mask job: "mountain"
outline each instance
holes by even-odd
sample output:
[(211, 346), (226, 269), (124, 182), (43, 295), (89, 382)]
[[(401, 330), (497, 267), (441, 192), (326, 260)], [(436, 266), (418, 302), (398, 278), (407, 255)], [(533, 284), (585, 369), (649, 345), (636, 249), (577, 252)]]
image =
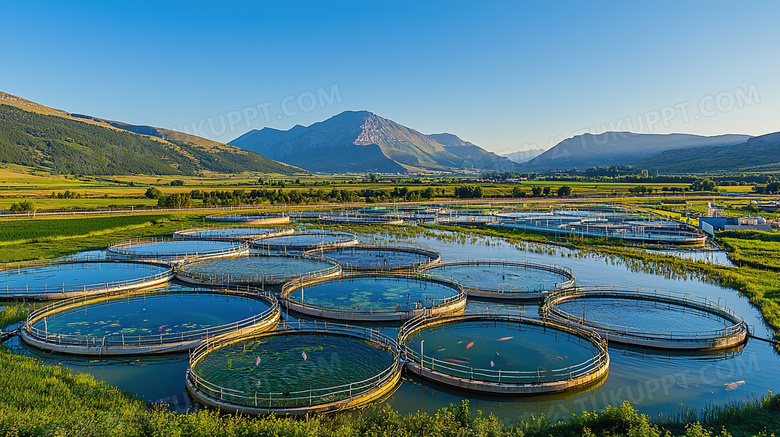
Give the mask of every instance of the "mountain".
[(563, 170), (575, 168), (582, 169), (598, 166), (623, 164), (655, 155), (668, 150), (710, 146), (726, 146), (744, 143), (751, 137), (744, 135), (723, 135), (709, 137), (685, 134), (641, 134), (626, 132), (606, 132), (599, 135), (585, 134), (564, 140), (537, 157), (521, 165), (523, 171), (540, 171)]
[(530, 160), (544, 153), (545, 149), (537, 148), (539, 149), (531, 149), (519, 151), (500, 155), (516, 163), (521, 164)]
[(738, 172), (775, 172), (780, 171), (780, 132), (750, 138), (742, 144), (727, 146), (713, 146), (673, 150), (668, 151), (631, 163), (638, 168), (663, 172), (669, 174), (733, 173)]
[(516, 166), (510, 161), (450, 134), (439, 134), (429, 136), (367, 111), (345, 111), (329, 119), (305, 127), (298, 125), (286, 131), (268, 128), (250, 131), (229, 143), (234, 146), (254, 151), (270, 158), (316, 172), (331, 173), (362, 172), (403, 173), (453, 172), (468, 171), (499, 171), (514, 170)]
[(34, 167), (44, 167), (54, 173), (92, 174), (97, 175), (142, 174), (174, 174), (191, 175), (204, 170), (226, 173), (237, 173), (247, 171), (288, 174), (304, 172), (302, 170), (235, 147), (179, 132), (148, 126), (139, 126), (71, 113), (47, 107), (16, 96), (0, 92), (0, 161)]

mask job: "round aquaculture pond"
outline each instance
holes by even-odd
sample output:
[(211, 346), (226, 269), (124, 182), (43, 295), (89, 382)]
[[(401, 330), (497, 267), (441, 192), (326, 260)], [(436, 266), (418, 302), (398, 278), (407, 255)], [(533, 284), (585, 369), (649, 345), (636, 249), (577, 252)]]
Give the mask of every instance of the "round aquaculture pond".
[(172, 262), (180, 262), (188, 259), (199, 258), (212, 258), (241, 255), (249, 253), (249, 249), (246, 243), (226, 241), (196, 240), (186, 240), (178, 239), (172, 240), (141, 239), (116, 243), (110, 246), (107, 250), (109, 258), (120, 259), (149, 259)]
[(341, 271), (341, 267), (334, 261), (322, 258), (316, 259), (308, 257), (278, 256), (269, 256), (252, 254), (247, 256), (213, 259), (196, 261), (184, 264), (178, 267), (176, 271), (177, 278), (186, 282), (202, 284), (217, 284), (252, 285), (256, 286), (271, 285), (277, 285), (295, 279), (304, 277), (311, 278), (338, 275)]
[(226, 411), (248, 414), (276, 413), (295, 414), (341, 410), (361, 406), (378, 399), (394, 390), (400, 380), (401, 368), (395, 341), (367, 328), (318, 322), (288, 326), (282, 330), (239, 338), (210, 340), (196, 349), (191, 356), (187, 380), (188, 391), (201, 403)]
[(271, 295), (252, 291), (197, 289), (185, 286), (173, 286), (164, 288), (136, 292), (120, 296), (106, 295), (89, 299), (75, 298), (61, 301), (33, 312), (28, 318), (21, 333), (23, 340), (42, 349), (80, 355), (120, 355), (165, 353), (192, 349), (210, 336), (229, 336), (270, 329), (276, 326), (280, 315), (278, 303)]
[(291, 235), (279, 236), (273, 236), (253, 241), (252, 246), (259, 249), (267, 251), (305, 251), (320, 248), (328, 248), (350, 246), (358, 243), (357, 237), (353, 234), (341, 232), (321, 231), (301, 231), (296, 232)]
[(442, 275), (453, 279), (461, 283), (470, 297), (494, 299), (541, 299), (549, 292), (574, 286), (574, 277), (570, 269), (561, 266), (518, 261), (490, 260), (453, 260), (430, 265), (423, 268), (426, 273)]
[(399, 337), (408, 370), (421, 377), (466, 390), (512, 395), (554, 393), (597, 382), (608, 374), (609, 360), (606, 344), (598, 335), (582, 330), (532, 319), (523, 319), (506, 315), (465, 315), (445, 318), (426, 317), (410, 320), (401, 329)]
[(205, 219), (207, 221), (227, 223), (256, 224), (284, 224), (289, 223), (290, 217), (286, 215), (264, 214), (234, 214), (230, 215), (214, 215), (206, 216)]
[(338, 320), (365, 321), (403, 321), (422, 314), (442, 314), (462, 311), (466, 304), (466, 294), (457, 282), (420, 275), (390, 274), (367, 274), (345, 275), (335, 279), (296, 280), (285, 284), (282, 289), (282, 304), (294, 311), (304, 314)]
[(355, 246), (310, 251), (305, 254), (312, 256), (324, 256), (335, 260), (346, 270), (355, 271), (368, 270), (372, 271), (381, 270), (410, 270), (440, 261), (440, 254), (434, 249), (421, 246), (391, 246), (357, 245)]
[(0, 299), (45, 299), (66, 298), (81, 295), (121, 291), (153, 286), (167, 282), (173, 275), (173, 270), (169, 265), (150, 263), (107, 261), (64, 261), (60, 262), (30, 262), (5, 265), (0, 270)]
[(356, 215), (324, 215), (319, 217), (319, 220), (326, 223), (347, 224), (376, 225), (390, 225), (403, 224), (404, 222), (403, 218), (396, 216), (378, 216)]
[(598, 333), (610, 341), (638, 346), (671, 349), (708, 350), (724, 349), (740, 345), (747, 340), (747, 328), (741, 317), (727, 308), (705, 298), (667, 291), (622, 290), (609, 288), (579, 288), (552, 294), (545, 300), (542, 312), (554, 320)]
[(245, 227), (236, 227), (234, 228), (196, 228), (178, 231), (174, 232), (174, 238), (201, 240), (236, 241), (247, 240), (292, 234), (294, 230), (290, 229), (267, 228)]

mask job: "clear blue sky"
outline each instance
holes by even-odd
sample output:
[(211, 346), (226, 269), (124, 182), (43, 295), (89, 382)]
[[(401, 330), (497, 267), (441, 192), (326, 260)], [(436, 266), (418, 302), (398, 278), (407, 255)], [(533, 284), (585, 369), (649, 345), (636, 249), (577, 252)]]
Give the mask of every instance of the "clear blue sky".
[(252, 128), (272, 127), (286, 129), (296, 124), (307, 125), (346, 110), (366, 109), (426, 133), (450, 132), (495, 152), (550, 146), (556, 141), (589, 130), (597, 133), (606, 129), (706, 134), (741, 133), (756, 135), (780, 130), (780, 1), (723, 2), (703, 1), (463, 2), (443, 1), (269, 2), (65, 2), (0, 0), (0, 89), (49, 106), (132, 123), (183, 129), (227, 142)]

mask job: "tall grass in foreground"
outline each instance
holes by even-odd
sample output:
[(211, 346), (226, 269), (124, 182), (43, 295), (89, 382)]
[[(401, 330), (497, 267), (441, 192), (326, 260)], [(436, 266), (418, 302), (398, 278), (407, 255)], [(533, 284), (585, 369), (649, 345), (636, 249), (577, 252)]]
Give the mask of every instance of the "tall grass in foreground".
[(34, 305), (24, 304), (11, 304), (13, 305), (3, 306), (3, 311), (0, 311), (0, 330), (20, 322), (26, 319), (31, 309), (34, 309)]
[(567, 422), (549, 423), (542, 417), (510, 425), (503, 424), (494, 416), (471, 412), (467, 402), (441, 409), (434, 414), (420, 412), (403, 415), (391, 409), (375, 407), (356, 412), (325, 416), (317, 415), (295, 418), (269, 416), (256, 418), (220, 414), (209, 410), (178, 414), (159, 407), (149, 405), (117, 389), (97, 381), (91, 375), (70, 373), (67, 369), (41, 365), (32, 358), (16, 355), (0, 346), (0, 436), (210, 436), (392, 436), (532, 436), (591, 436), (598, 435), (621, 436), (718, 436), (767, 435), (780, 416), (776, 408), (780, 401), (777, 396), (756, 401), (747, 405), (735, 405), (707, 418), (718, 423), (718, 417), (726, 418), (725, 422), (733, 423), (732, 416), (739, 419), (738, 425), (726, 432), (722, 427), (680, 422), (654, 423), (646, 415), (640, 414), (627, 402), (620, 406), (610, 407), (599, 413), (588, 412), (573, 416)]

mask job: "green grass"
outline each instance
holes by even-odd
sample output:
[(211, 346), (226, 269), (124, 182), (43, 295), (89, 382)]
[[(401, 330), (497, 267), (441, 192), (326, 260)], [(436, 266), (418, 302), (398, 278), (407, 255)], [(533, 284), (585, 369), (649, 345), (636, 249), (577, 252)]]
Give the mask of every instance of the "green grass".
[[(300, 418), (269, 417), (253, 418), (220, 414), (209, 410), (180, 414), (147, 404), (124, 392), (95, 380), (91, 375), (74, 373), (59, 367), (41, 365), (32, 358), (16, 355), (0, 346), (0, 435), (11, 436), (263, 436), (431, 436), (578, 436), (599, 435), (622, 436), (667, 436), (758, 435), (776, 424), (780, 402), (777, 396), (742, 406), (725, 407), (722, 415), (729, 423), (741, 418), (732, 434), (720, 431), (719, 423), (714, 426), (673, 422), (656, 424), (626, 403), (617, 407), (610, 407), (599, 413), (589, 412), (574, 416), (565, 422), (548, 423), (543, 417), (510, 425), (503, 424), (494, 417), (470, 411), (468, 403), (441, 409), (433, 415), (420, 412), (402, 415), (390, 409), (374, 408), (326, 417), (317, 415)], [(749, 417), (771, 420), (761, 424)]]
[[(592, 435), (659, 436), (770, 435), (771, 430), (780, 429), (780, 397), (774, 396), (747, 403), (725, 405), (700, 411), (682, 411), (656, 424), (645, 415), (639, 414), (628, 403), (599, 412), (586, 412), (559, 423), (549, 423), (542, 417), (510, 425), (501, 424), (495, 417), (469, 412), (468, 403), (443, 409), (434, 414), (418, 413), (403, 415), (391, 410), (375, 408), (327, 417), (315, 416), (298, 419), (267, 417), (257, 419), (219, 414), (213, 411), (178, 414), (152, 406), (88, 376), (56, 367), (45, 366), (0, 347), (0, 435), (47, 436), (60, 435), (109, 436), (161, 436), (165, 435), (222, 436), (284, 435), (297, 436), (329, 435), (350, 436), (366, 435), (375, 436), (569, 436)], [(780, 297), (775, 273), (766, 274), (771, 262), (762, 260), (761, 268), (750, 266), (731, 268), (651, 253), (603, 239), (567, 239), (509, 229), (481, 228), (390, 226), (323, 226), (312, 223), (305, 225), (369, 233), (378, 232), (393, 240), (421, 236), (466, 242), (485, 236), (500, 237), (529, 250), (549, 250), (548, 243), (578, 249), (576, 256), (596, 254), (624, 262), (631, 269), (670, 276), (695, 277), (737, 289), (752, 301), (775, 330), (780, 330)], [(129, 237), (170, 235), (173, 230), (202, 224), (202, 216), (185, 214), (143, 215), (145, 219), (128, 225), (124, 217), (107, 217), (87, 224), (61, 223), (68, 220), (54, 220), (48, 225), (54, 235), (2, 248), (0, 260), (21, 256), (32, 258), (48, 258), (89, 248), (104, 247), (111, 242)], [(26, 317), (26, 308), (18, 304), (0, 313), (0, 326), (12, 324)], [(772, 235), (752, 234), (724, 234), (724, 238), (761, 244), (774, 242)], [(32, 233), (41, 220), (26, 220), (14, 226), (12, 235), (17, 237)]]
[(33, 309), (35, 305), (23, 304), (12, 304), (10, 305), (2, 305), (4, 311), (0, 311), (0, 329), (3, 329), (26, 319), (31, 309)]
[(199, 215), (175, 213), (159, 215), (161, 214), (102, 217), (55, 219), (36, 219), (0, 221), (0, 263), (28, 260), (49, 259), (86, 250), (103, 249), (115, 242), (138, 237), (169, 237), (175, 230), (203, 225), (203, 217)]

